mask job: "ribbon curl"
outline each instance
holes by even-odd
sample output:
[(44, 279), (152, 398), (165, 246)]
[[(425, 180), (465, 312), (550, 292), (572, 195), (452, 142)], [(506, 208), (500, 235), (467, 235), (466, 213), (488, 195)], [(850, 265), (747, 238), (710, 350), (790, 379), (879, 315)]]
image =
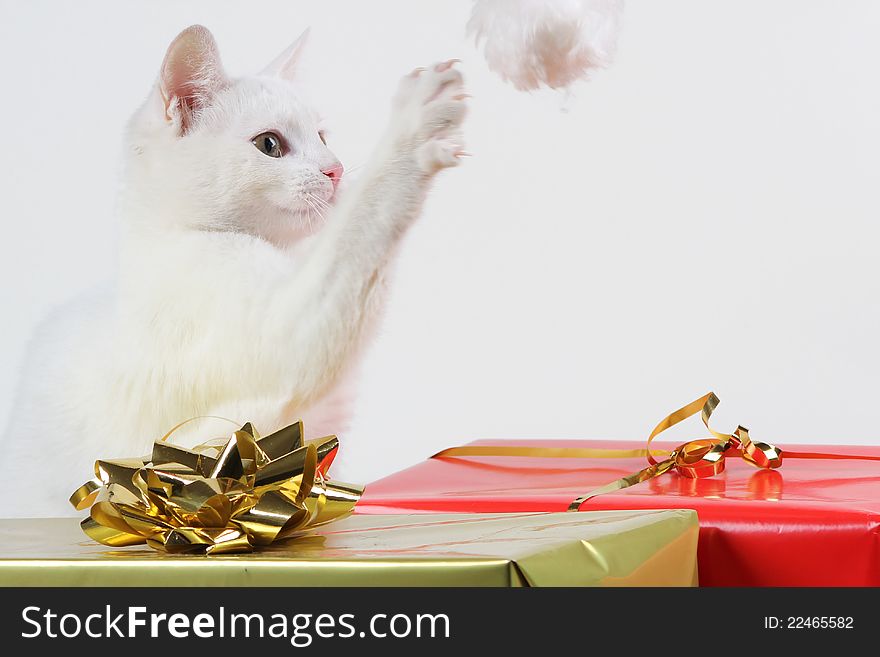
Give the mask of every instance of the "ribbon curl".
[[(642, 449), (569, 448), (561, 447), (532, 447), (505, 445), (471, 445), (448, 448), (436, 454), (431, 458), (467, 457), (471, 456), (549, 458), (617, 458), (646, 457), (649, 465), (641, 470), (621, 478), (574, 499), (568, 506), (567, 511), (578, 511), (583, 503), (597, 496), (627, 488), (672, 471), (682, 476), (695, 479), (711, 477), (724, 471), (726, 457), (739, 457), (757, 468), (776, 469), (783, 464), (783, 451), (770, 443), (752, 440), (747, 429), (739, 425), (732, 434), (719, 433), (710, 427), (709, 419), (721, 400), (712, 391), (667, 416), (654, 429), (648, 437), (646, 447)], [(684, 443), (671, 451), (651, 449), (651, 443), (659, 434), (697, 413), (701, 414), (703, 423), (713, 437), (694, 440)], [(836, 459), (880, 461), (880, 455), (855, 455), (815, 452), (798, 452), (787, 450), (785, 454), (788, 459)], [(659, 462), (654, 456), (663, 457)]]
[(304, 442), (302, 421), (262, 438), (248, 422), (226, 440), (213, 440), (188, 449), (165, 442), (183, 423), (155, 442), (151, 455), (138, 459), (100, 460), (95, 463), (96, 476), (74, 491), (69, 501), (78, 510), (90, 508), (90, 517), (82, 521), (81, 528), (92, 539), (112, 547), (143, 544), (168, 553), (195, 552), (210, 554), (246, 552), (348, 515), (363, 493), (363, 487), (329, 480), (326, 474), (338, 450), (338, 438), (331, 436)]
[[(724, 471), (726, 456), (739, 456), (749, 463), (759, 468), (774, 469), (782, 465), (782, 450), (768, 443), (752, 440), (747, 429), (739, 425), (732, 434), (717, 432), (710, 426), (709, 421), (720, 400), (712, 391), (670, 414), (657, 425), (648, 437), (645, 452), (649, 466), (576, 498), (568, 507), (568, 511), (578, 511), (583, 503), (595, 496), (629, 487), (673, 470), (685, 477), (698, 479), (714, 476)], [(656, 460), (650, 448), (652, 442), (660, 433), (700, 412), (703, 423), (713, 437), (689, 441), (677, 447), (661, 461)]]

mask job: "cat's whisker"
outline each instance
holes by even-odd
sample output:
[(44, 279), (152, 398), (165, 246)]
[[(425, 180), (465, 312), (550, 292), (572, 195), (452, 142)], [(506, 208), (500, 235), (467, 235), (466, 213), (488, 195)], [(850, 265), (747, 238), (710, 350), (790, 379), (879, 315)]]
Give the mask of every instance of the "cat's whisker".
[(342, 174), (339, 179), (340, 182), (347, 176), (362, 169), (366, 166), (366, 162), (361, 164), (350, 167), (345, 168)]
[(308, 193), (307, 198), (311, 200), (317, 207), (323, 210), (329, 210), (331, 206), (326, 200), (319, 197), (312, 193)]
[[(323, 199), (310, 192), (308, 192), (304, 198), (305, 202), (309, 205), (315, 215), (320, 219), (322, 224), (326, 222), (326, 213), (331, 206)], [(309, 224), (311, 230), (311, 212), (309, 215)]]
[(313, 229), (312, 218), (313, 213), (323, 220), (323, 215), (319, 207), (313, 201), (318, 197), (314, 197), (310, 192), (304, 198), (304, 200), (311, 210), (311, 212), (305, 212), (310, 232)]

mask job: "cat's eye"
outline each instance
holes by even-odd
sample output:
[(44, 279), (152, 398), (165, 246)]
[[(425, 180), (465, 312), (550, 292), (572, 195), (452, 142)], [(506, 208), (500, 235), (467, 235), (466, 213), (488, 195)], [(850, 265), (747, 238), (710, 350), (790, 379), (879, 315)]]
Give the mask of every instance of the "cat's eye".
[(325, 132), (322, 130), (318, 132), (318, 135), (320, 139), (324, 145), (327, 145), (326, 137)]
[(255, 137), (252, 141), (256, 148), (269, 157), (278, 158), (282, 157), (282, 143), (280, 138), (276, 133), (270, 132), (266, 132)]

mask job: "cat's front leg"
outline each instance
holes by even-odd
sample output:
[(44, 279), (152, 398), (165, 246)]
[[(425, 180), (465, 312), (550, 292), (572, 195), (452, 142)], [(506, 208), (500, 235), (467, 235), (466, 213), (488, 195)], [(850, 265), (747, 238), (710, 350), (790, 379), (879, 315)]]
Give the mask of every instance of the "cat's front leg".
[(392, 113), (388, 127), (365, 171), (352, 188), (344, 190), (327, 227), (325, 245), (334, 250), (337, 256), (347, 257), (352, 255), (369, 267), (374, 267), (384, 262), (397, 240), (418, 215), (431, 181), (440, 170), (457, 165), (465, 154), (462, 145), (461, 126), (466, 110), (462, 76), (455, 66), (457, 60), (452, 60), (429, 67), (417, 69), (402, 79), (392, 103)]
[(341, 190), (340, 198), (314, 244), (305, 266), (289, 284), (288, 294), (272, 297), (290, 321), (279, 324), (278, 341), (290, 355), (288, 370), (299, 373), (297, 397), (300, 406), (309, 406), (337, 382), (353, 362), (382, 304), (385, 270), (403, 234), (419, 214), (431, 181), (440, 170), (457, 164), (463, 155), (460, 129), (466, 108), (462, 77), (452, 60), (424, 69), (417, 69), (403, 79), (393, 100), (390, 124), (363, 174), (351, 188)]

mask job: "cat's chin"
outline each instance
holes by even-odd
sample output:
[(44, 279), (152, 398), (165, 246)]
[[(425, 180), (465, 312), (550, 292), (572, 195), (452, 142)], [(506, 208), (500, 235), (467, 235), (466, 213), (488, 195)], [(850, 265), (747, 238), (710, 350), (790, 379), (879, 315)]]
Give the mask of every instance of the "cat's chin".
[(269, 225), (262, 226), (259, 232), (260, 237), (279, 247), (288, 247), (296, 244), (318, 233), (323, 227), (326, 221), (326, 214), (316, 212), (310, 209), (303, 209), (295, 211), (287, 212)]

